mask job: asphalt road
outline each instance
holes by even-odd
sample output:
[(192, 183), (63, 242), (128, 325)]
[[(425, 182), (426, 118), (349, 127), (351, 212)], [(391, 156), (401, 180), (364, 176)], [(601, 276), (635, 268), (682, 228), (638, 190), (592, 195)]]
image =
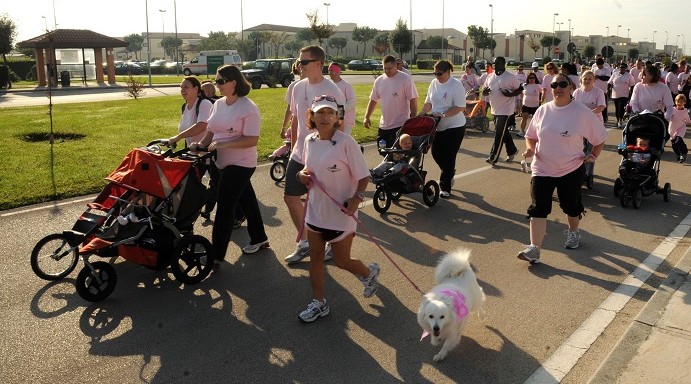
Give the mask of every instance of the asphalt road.
[[(427, 208), (419, 194), (404, 195), (385, 215), (376, 212), (369, 201), (360, 211), (361, 225), (352, 255), (382, 266), (381, 287), (375, 297), (363, 299), (359, 280), (329, 264), (326, 290), (332, 313), (312, 324), (301, 324), (296, 316), (311, 299), (307, 262), (288, 267), (282, 259), (294, 249), (295, 232), (282, 199), (282, 186), (271, 181), (266, 164), (259, 167), (253, 178), (272, 248), (253, 255), (241, 255), (240, 247), (248, 242), (245, 226), (234, 232), (226, 262), (206, 280), (195, 286), (181, 285), (167, 271), (154, 271), (118, 259), (114, 261), (118, 279), (114, 293), (103, 302), (87, 303), (76, 294), (73, 281), (82, 265), (66, 279), (51, 284), (34, 276), (28, 263), (31, 250), (40, 237), (70, 228), (93, 196), (0, 212), (1, 247), (0, 326), (1, 383), (240, 383), (452, 383), (586, 382), (670, 269), (691, 244), (691, 182), (688, 165), (677, 164), (670, 149), (663, 156), (660, 180), (672, 183), (673, 195), (666, 204), (658, 194), (644, 198), (640, 209), (622, 208), (611, 190), (617, 172), (619, 131), (611, 128), (605, 150), (596, 163), (594, 190), (584, 190), (587, 214), (582, 222), (582, 246), (576, 250), (563, 249), (565, 219), (555, 204), (548, 226), (541, 265), (531, 266), (515, 257), (528, 238), (529, 175), (522, 173), (519, 164), (501, 162), (494, 169), (484, 162), (492, 135), (469, 128), (458, 157), (456, 181), (451, 198)], [(460, 346), (439, 364), (431, 361), (438, 348), (421, 339), (416, 314), (421, 295), (396, 267), (425, 292), (433, 286), (433, 266), (444, 253), (461, 247), (473, 249), (472, 263), (487, 296), (485, 318), (472, 317)], [(365, 149), (368, 165), (375, 166), (381, 159), (370, 144)], [(425, 163), (429, 178), (438, 178), (439, 170), (429, 155)], [(198, 222), (194, 231), (210, 239), (211, 224)], [(389, 255), (384, 255), (365, 233), (370, 233)], [(368, 200), (375, 189), (369, 185)]]

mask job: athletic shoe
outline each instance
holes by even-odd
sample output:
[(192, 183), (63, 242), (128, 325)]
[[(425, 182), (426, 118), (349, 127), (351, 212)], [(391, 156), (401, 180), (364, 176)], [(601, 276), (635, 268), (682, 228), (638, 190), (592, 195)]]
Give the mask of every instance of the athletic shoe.
[(517, 258), (530, 262), (531, 264), (535, 264), (540, 263), (540, 251), (537, 246), (531, 244), (527, 246), (524, 250), (518, 253)]
[(270, 241), (266, 240), (262, 242), (257, 244), (250, 244), (242, 248), (243, 253), (248, 254), (252, 254), (257, 252), (262, 249), (270, 248), (269, 242)]
[(513, 162), (515, 155), (516, 154), (511, 154), (506, 157), (506, 162)]
[(240, 228), (243, 223), (246, 219), (247, 218), (243, 217), (239, 219), (235, 219), (233, 223), (233, 229), (237, 229)]
[(331, 243), (329, 243), (327, 242), (326, 244), (324, 261), (328, 261), (332, 259), (333, 257), (333, 253)]
[(298, 317), (302, 322), (310, 323), (314, 321), (319, 317), (323, 317), (329, 314), (330, 311), (325, 298), (321, 304), (317, 299), (313, 299), (311, 303), (307, 307), (307, 309), (301, 312)]
[(440, 191), (440, 197), (445, 198), (449, 198), (450, 196), (450, 192), (446, 191)]
[(579, 247), (580, 235), (578, 231), (574, 231), (566, 230), (565, 232), (567, 236), (567, 238), (564, 245), (566, 249), (575, 249)]
[[(284, 259), (288, 264), (291, 264), (296, 263), (309, 256), (309, 246), (307, 242), (303, 242), (305, 243), (298, 243), (296, 251), (292, 254), (288, 256)], [(300, 245), (303, 244), (302, 246)]]
[(368, 266), (370, 273), (369, 277), (365, 278), (361, 278), (361, 282), (362, 282), (364, 286), (363, 293), (364, 298), (368, 298), (375, 294), (380, 284), (377, 280), (377, 278), (380, 272), (380, 268), (377, 263), (373, 263)]
[(517, 132), (516, 134), (518, 137), (523, 138), (525, 137), (525, 133), (523, 132)]
[(496, 161), (494, 160), (490, 157), (491, 158), (488, 158), (484, 161), (486, 162), (493, 166), (496, 164)]

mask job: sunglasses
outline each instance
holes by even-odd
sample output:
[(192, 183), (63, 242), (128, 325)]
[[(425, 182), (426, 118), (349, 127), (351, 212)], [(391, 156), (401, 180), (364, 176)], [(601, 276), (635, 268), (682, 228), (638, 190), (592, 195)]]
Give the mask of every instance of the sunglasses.
[(561, 80), (563, 81), (553, 82), (549, 86), (553, 89), (562, 88), (566, 88), (569, 86), (569, 82), (565, 80)]
[(220, 79), (216, 79), (215, 82), (216, 85), (222, 85), (227, 83), (231, 81), (232, 80), (227, 80), (222, 78)]
[(337, 102), (335, 98), (331, 96), (323, 95), (319, 96), (316, 96), (313, 101), (316, 102), (324, 100), (335, 103)]
[(445, 73), (443, 72), (434, 72), (434, 75), (437, 77), (439, 77), (443, 75)]
[(306, 66), (307, 65), (310, 63), (318, 61), (319, 60), (313, 59), (302, 59), (304, 60), (299, 60), (297, 61), (298, 65), (302, 66)]

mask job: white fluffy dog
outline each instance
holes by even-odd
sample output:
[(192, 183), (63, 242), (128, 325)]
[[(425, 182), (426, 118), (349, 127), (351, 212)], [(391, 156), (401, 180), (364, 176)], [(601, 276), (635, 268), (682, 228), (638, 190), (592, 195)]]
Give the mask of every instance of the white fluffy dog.
[(444, 255), (435, 270), (435, 287), (424, 295), (418, 311), (418, 322), (423, 330), (422, 339), (431, 334), (431, 344), (436, 346), (443, 340), (443, 345), (439, 353), (434, 356), (433, 361), (442, 361), (450, 351), (459, 344), (469, 315), (474, 312), (481, 314), (485, 296), (477, 281), (476, 276), (469, 263), (470, 250), (463, 249)]

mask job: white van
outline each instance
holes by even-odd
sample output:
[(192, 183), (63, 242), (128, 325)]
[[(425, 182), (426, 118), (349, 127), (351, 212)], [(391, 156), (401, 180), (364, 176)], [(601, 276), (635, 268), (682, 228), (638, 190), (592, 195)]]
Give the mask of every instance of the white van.
[(201, 51), (190, 61), (183, 64), (183, 73), (187, 76), (194, 74), (196, 75), (211, 74), (215, 73), (218, 67), (225, 65), (242, 66), (242, 60), (237, 51), (238, 50), (213, 50), (209, 51)]

